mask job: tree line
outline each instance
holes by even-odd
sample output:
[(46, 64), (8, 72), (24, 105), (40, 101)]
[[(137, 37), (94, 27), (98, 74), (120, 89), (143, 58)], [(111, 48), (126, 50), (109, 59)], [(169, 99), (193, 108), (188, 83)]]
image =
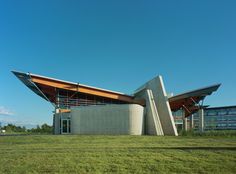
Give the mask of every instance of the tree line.
[(38, 124), (36, 128), (26, 129), (26, 127), (24, 126), (20, 127), (22, 126), (17, 126), (13, 124), (9, 124), (2, 127), (1, 128), (0, 126), (1, 130), (5, 130), (7, 134), (8, 133), (28, 133), (45, 134), (52, 134), (53, 130), (53, 127), (45, 123), (40, 126)]

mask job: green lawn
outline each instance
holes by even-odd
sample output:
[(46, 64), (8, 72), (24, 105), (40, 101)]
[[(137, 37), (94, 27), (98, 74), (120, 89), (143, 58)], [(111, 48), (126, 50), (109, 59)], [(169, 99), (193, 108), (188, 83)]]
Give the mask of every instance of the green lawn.
[(26, 135), (24, 136), (0, 136), (0, 173), (90, 173), (178, 173), (218, 173), (222, 174), (229, 173), (236, 174), (236, 137), (202, 137), (198, 136), (194, 137), (188, 137), (181, 136), (177, 137), (137, 136), (81, 136), (73, 135), (67, 136), (45, 135)]

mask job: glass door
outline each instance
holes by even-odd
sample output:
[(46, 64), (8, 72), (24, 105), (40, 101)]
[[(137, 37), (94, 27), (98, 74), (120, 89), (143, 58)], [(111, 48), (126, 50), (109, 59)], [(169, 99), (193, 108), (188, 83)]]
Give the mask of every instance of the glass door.
[(61, 122), (61, 134), (69, 134), (71, 132), (70, 125), (70, 119), (62, 119)]

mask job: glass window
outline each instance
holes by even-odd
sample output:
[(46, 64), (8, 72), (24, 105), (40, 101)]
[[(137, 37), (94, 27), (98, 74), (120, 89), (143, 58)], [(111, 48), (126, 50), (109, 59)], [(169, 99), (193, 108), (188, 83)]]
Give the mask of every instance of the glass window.
[(227, 114), (236, 114), (236, 110), (231, 110), (227, 112), (229, 113)]
[(210, 116), (211, 115), (217, 115), (217, 112), (213, 110), (214, 111), (208, 111), (208, 115)]
[(62, 119), (61, 125), (62, 129), (62, 133), (65, 134), (66, 134), (71, 132), (71, 128), (70, 119)]
[(68, 129), (67, 124), (67, 120), (63, 120), (62, 123), (62, 125), (63, 133), (67, 133), (67, 127)]
[(226, 115), (227, 113), (227, 111), (225, 110), (220, 110), (218, 113), (218, 115)]

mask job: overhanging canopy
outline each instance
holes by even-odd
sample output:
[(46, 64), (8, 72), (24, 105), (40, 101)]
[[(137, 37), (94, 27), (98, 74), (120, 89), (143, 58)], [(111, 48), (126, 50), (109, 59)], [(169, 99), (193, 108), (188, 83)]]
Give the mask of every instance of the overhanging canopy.
[(170, 104), (171, 109), (172, 111), (176, 111), (180, 109), (184, 109), (185, 111), (185, 115), (186, 117), (190, 115), (196, 111), (201, 107), (199, 104), (199, 102), (205, 98), (206, 96), (210, 95), (214, 92), (219, 88), (221, 84), (218, 84), (214, 85), (206, 87), (191, 91), (176, 95), (168, 99)]
[[(16, 71), (12, 71), (16, 76), (19, 79), (29, 88), (35, 93), (44, 99), (50, 102), (55, 106), (61, 104), (65, 106), (73, 106), (93, 104), (115, 103), (131, 103), (136, 104), (145, 105), (145, 99), (135, 99), (133, 96), (118, 92), (99, 88), (89, 86), (77, 83), (69, 82), (47, 77), (29, 73), (25, 73)], [(204, 99), (208, 95), (210, 95), (219, 88), (220, 84), (210, 86), (206, 87), (176, 95), (172, 97), (168, 98), (171, 110), (176, 111), (181, 109), (185, 109), (185, 115), (186, 117), (197, 111), (200, 107), (199, 102)]]
[(78, 93), (82, 95), (95, 96), (116, 101), (119, 101), (127, 103), (134, 103), (143, 105), (145, 104), (144, 100), (138, 100), (133, 98), (135, 97), (128, 95), (119, 92), (93, 87), (77, 83), (69, 82), (47, 77), (29, 73), (25, 73), (16, 71), (12, 71), (16, 76), (19, 79), (29, 88), (38, 95), (48, 101), (49, 101), (55, 105), (57, 104), (56, 98), (57, 98), (58, 91), (59, 91), (65, 95), (66, 95), (71, 99), (74, 95)]

